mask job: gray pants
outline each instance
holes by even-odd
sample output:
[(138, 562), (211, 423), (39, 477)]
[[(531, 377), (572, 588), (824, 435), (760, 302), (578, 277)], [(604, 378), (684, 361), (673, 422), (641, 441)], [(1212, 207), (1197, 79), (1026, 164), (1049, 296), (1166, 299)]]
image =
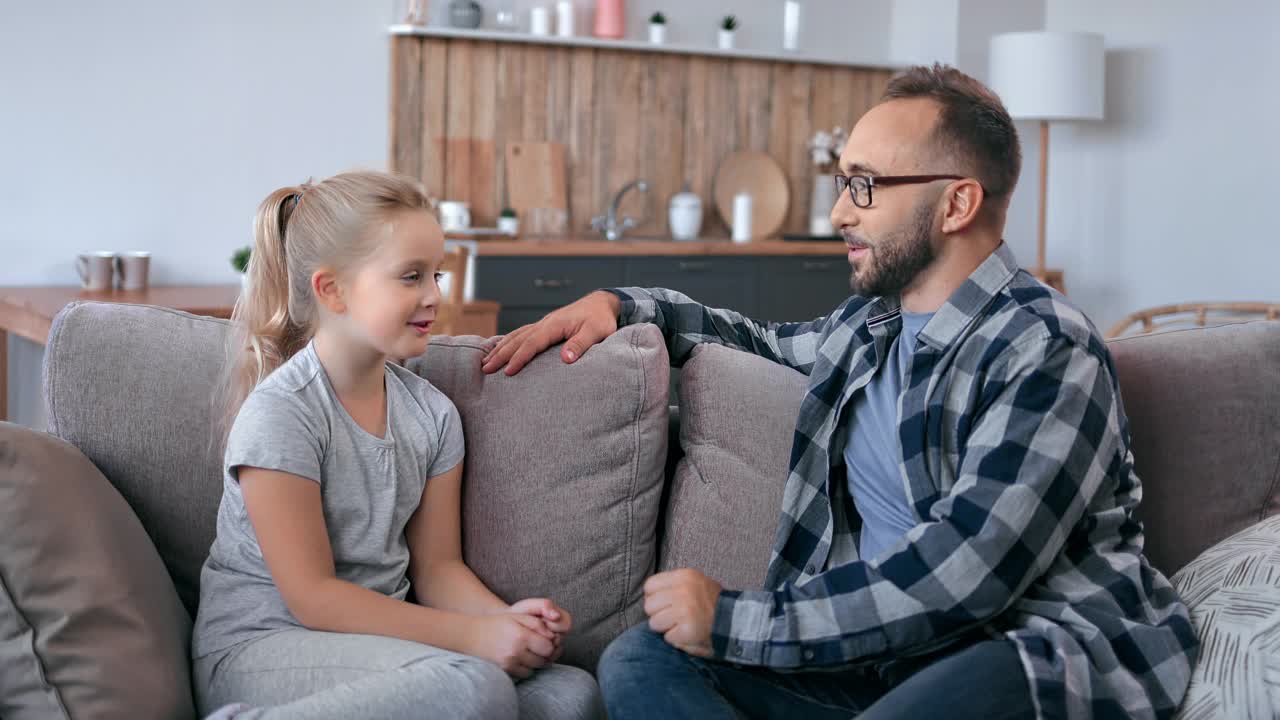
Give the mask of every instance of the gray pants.
[(501, 718), (537, 720), (557, 718), (592, 720), (605, 717), (599, 689), (594, 677), (582, 669), (558, 664), (535, 672), (535, 676), (517, 683), (492, 662), (405, 640), (379, 636), (320, 632), (301, 629), (275, 633), (193, 661), (193, 680), (198, 708), (202, 716), (230, 703), (244, 703), (254, 709), (234, 715), (235, 719), (344, 718)]

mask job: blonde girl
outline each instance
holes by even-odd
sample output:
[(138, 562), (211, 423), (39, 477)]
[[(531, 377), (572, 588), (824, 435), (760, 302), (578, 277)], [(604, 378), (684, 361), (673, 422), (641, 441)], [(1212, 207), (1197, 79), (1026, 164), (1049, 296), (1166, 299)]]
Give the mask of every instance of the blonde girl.
[(484, 586), (461, 559), (460, 521), (463, 433), (457, 409), (439, 390), (395, 363), (424, 353), (441, 296), (436, 277), (443, 255), (443, 237), (422, 187), (414, 180), (379, 172), (349, 172), (319, 182), (275, 190), (259, 206), (247, 291), (235, 308), (226, 394), (230, 430), (226, 436), (224, 485), (215, 539), (202, 572), (200, 604), (193, 635), (194, 683), (200, 712), (243, 718), (582, 718), (602, 716), (596, 681), (583, 670), (554, 664), (571, 615), (548, 599), (528, 599), (508, 606)]

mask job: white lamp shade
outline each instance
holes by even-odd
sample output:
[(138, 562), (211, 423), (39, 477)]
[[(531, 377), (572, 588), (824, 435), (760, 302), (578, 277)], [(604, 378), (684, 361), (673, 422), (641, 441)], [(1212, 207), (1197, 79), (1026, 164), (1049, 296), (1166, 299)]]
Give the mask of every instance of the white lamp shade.
[(1093, 33), (1063, 32), (1020, 32), (996, 35), (991, 39), (989, 85), (1000, 97), (1012, 117), (1017, 119), (1060, 120), (1103, 119), (1104, 102), (1104, 51), (1103, 36)]

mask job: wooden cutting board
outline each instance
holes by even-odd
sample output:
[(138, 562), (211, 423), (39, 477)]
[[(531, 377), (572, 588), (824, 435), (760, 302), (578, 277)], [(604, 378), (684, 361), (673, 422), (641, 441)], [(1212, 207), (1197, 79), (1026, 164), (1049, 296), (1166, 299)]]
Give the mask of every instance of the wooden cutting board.
[(567, 178), (564, 145), (557, 143), (535, 142), (517, 142), (506, 145), (506, 179), (508, 203), (522, 217), (522, 224), (530, 215), (529, 211), (537, 209), (548, 209), (562, 212), (567, 219)]
[(721, 163), (714, 179), (713, 193), (716, 206), (726, 225), (733, 229), (733, 197), (741, 191), (752, 196), (751, 237), (757, 239), (777, 235), (787, 216), (790, 190), (787, 178), (782, 169), (772, 157), (762, 152), (739, 151), (729, 154)]

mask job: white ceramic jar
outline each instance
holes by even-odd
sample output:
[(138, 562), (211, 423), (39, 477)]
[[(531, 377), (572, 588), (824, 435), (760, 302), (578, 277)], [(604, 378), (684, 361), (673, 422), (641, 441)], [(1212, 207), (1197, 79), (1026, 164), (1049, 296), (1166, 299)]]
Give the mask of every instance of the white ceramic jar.
[(702, 202), (698, 195), (692, 192), (686, 187), (683, 191), (672, 196), (669, 206), (669, 226), (671, 235), (673, 239), (682, 241), (695, 240), (699, 234), (702, 222)]

